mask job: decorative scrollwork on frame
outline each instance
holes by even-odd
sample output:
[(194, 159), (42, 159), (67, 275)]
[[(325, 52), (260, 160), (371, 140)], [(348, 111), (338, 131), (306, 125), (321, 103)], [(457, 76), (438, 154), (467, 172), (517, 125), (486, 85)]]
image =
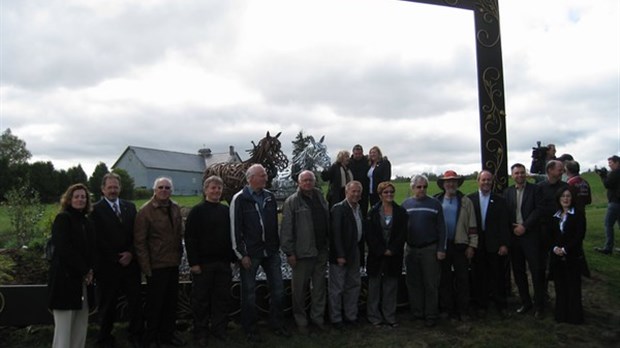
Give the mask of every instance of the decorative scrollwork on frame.
[[(476, 4), (476, 8), (482, 15), (482, 20), (489, 24), (497, 23), (497, 26), (499, 26), (499, 12), (497, 0), (481, 0)], [(500, 40), (500, 30), (495, 30), (489, 31), (485, 29), (481, 29), (477, 31), (476, 36), (477, 39), (480, 44), (485, 47), (492, 47), (498, 44)]]
[(502, 78), (500, 70), (494, 67), (490, 67), (485, 69), (482, 76), (483, 83), (485, 91), (488, 97), (488, 104), (485, 104), (481, 107), (484, 114), (484, 128), (486, 132), (491, 135), (497, 135), (503, 130), (505, 123), (505, 111), (497, 107), (495, 100), (495, 98), (502, 98), (502, 89), (498, 88), (502, 82)]
[(503, 142), (498, 139), (494, 138), (489, 138), (485, 143), (485, 150), (493, 156), (489, 156), (485, 163), (485, 168), (491, 172), (494, 176), (494, 188), (493, 188), (495, 192), (501, 192), (507, 185), (507, 177), (499, 175), (505, 159), (505, 151)]

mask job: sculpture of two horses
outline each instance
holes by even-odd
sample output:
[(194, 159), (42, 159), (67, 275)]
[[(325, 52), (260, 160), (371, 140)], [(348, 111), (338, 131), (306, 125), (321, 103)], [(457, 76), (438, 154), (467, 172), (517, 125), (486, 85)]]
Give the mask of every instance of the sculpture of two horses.
[(268, 131), (265, 137), (259, 141), (257, 145), (252, 142), (254, 148), (250, 151), (250, 158), (240, 163), (217, 163), (207, 168), (203, 176), (203, 180), (212, 175), (220, 176), (224, 182), (222, 198), (229, 202), (234, 194), (243, 188), (246, 183), (245, 174), (247, 170), (252, 164), (259, 163), (266, 168), (268, 175), (267, 187), (271, 189), (273, 179), (278, 177), (273, 187), (277, 198), (284, 199), (296, 190), (296, 179), (301, 170), (311, 170), (315, 172), (327, 168), (332, 164), (327, 152), (327, 147), (323, 144), (324, 136), (317, 143), (312, 136), (309, 136), (310, 144), (294, 158), (290, 167), (287, 157), (282, 151), (279, 139), (280, 133), (272, 137)]

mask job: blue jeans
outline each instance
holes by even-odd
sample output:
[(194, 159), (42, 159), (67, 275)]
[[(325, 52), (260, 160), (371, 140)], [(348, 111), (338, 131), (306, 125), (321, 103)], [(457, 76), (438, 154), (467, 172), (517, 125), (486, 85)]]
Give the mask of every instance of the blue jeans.
[(251, 267), (248, 269), (241, 267), (240, 271), (241, 287), (241, 322), (245, 333), (255, 332), (256, 328), (257, 317), (256, 302), (256, 276), (259, 266), (262, 266), (267, 278), (267, 282), (270, 290), (269, 315), (269, 323), (272, 328), (276, 329), (283, 326), (283, 285), (281, 269), (281, 259), (279, 253), (273, 255), (262, 257), (251, 257)]
[(607, 212), (605, 218), (605, 227), (606, 241), (604, 249), (609, 251), (613, 251), (614, 243), (614, 226), (616, 223), (620, 223), (620, 203), (609, 202), (608, 205)]

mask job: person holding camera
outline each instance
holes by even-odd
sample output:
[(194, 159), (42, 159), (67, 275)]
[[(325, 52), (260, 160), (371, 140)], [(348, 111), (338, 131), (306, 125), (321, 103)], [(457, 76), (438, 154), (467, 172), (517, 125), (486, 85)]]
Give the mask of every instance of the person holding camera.
[(604, 247), (596, 247), (595, 251), (608, 255), (611, 255), (614, 249), (614, 232), (613, 228), (616, 223), (620, 223), (620, 156), (614, 155), (608, 158), (608, 164), (611, 171), (607, 171), (606, 167), (594, 171), (600, 176), (604, 186), (607, 190), (608, 206), (605, 218), (605, 227), (606, 241)]

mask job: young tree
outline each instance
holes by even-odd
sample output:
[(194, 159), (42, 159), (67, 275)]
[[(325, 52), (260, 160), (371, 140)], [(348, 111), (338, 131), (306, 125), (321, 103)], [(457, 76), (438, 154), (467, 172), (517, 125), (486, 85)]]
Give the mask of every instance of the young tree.
[(15, 235), (17, 239), (18, 246), (27, 246), (35, 235), (36, 230), (36, 226), (43, 216), (44, 208), (40, 203), (39, 194), (25, 184), (17, 188), (11, 189), (6, 195), (6, 199), (7, 213)]

